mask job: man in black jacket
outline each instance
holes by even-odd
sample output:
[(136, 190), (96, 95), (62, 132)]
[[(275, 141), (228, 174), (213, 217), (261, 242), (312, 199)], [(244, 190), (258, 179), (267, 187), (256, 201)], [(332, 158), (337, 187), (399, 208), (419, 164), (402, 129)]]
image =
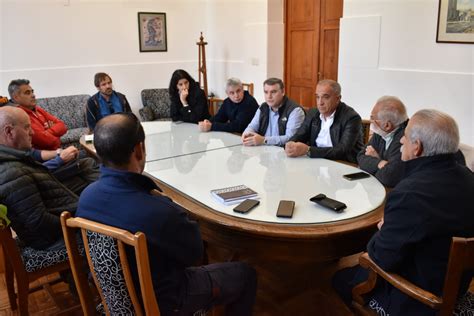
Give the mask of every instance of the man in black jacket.
[(242, 134), (242, 142), (244, 146), (274, 145), (283, 146), (298, 129), (301, 125), (304, 119), (305, 114), (303, 109), (294, 101), (288, 98), (285, 94), (285, 88), (282, 80), (277, 78), (270, 78), (265, 80), (263, 85), (265, 98), (265, 101), (256, 112), (251, 122)]
[(398, 97), (390, 96), (383, 96), (377, 100), (370, 117), (371, 121), (370, 129), (374, 132), (369, 142), (358, 154), (357, 159), (360, 168), (372, 174), (384, 185), (388, 187), (393, 187), (400, 181), (403, 176), (403, 165), (401, 159), (400, 145), (400, 140), (404, 133), (405, 128), (408, 122), (408, 119), (405, 106)]
[(236, 78), (231, 78), (227, 80), (226, 87), (226, 93), (228, 97), (224, 100), (216, 115), (209, 120), (206, 119), (198, 123), (201, 132), (216, 131), (221, 131), (233, 133), (242, 133), (252, 119), (255, 113), (258, 108), (258, 104), (254, 97), (247, 92), (243, 90), (242, 82)]
[(94, 129), (96, 124), (101, 118), (114, 113), (127, 112), (131, 112), (131, 108), (124, 94), (122, 94), (113, 90), (112, 81), (111, 77), (105, 73), (101, 72), (94, 75), (94, 83), (98, 91), (97, 93), (90, 98), (87, 103), (86, 111), (87, 123), (91, 133)]
[(78, 200), (77, 195), (63, 185), (49, 172), (48, 168), (35, 161), (31, 153), (31, 141), (33, 133), (28, 115), (22, 110), (15, 107), (5, 106), (0, 109), (0, 175), (0, 200), (8, 209), (8, 216), (11, 221), (11, 225), (22, 243), (33, 248), (54, 250), (64, 247), (59, 215), (64, 210), (75, 212)]
[[(456, 155), (459, 145), (459, 131), (456, 123), (450, 116), (435, 110), (421, 110), (414, 114), (410, 120), (401, 139), (402, 147), (402, 154), (401, 158), (404, 162), (406, 171), (405, 176), (388, 195), (383, 219), (378, 225), (379, 231), (374, 234), (366, 248), (371, 259), (384, 270), (398, 274), (421, 288), (437, 295), (441, 295), (446, 271), (451, 241), (453, 236), (464, 237), (474, 237), (474, 213), (471, 208), (474, 203), (474, 175), (470, 170), (456, 161)], [(376, 309), (380, 315), (435, 315), (436, 311), (404, 294), (386, 282), (380, 282), (368, 298), (370, 307)], [(346, 303), (350, 304), (352, 287), (367, 279), (367, 271), (359, 266), (340, 270), (335, 276), (333, 282), (334, 286)], [(471, 276), (462, 279), (460, 291), (461, 296), (468, 287)]]
[(311, 109), (308, 113), (303, 123), (299, 129), (286, 145), (285, 150), (289, 157), (297, 157), (305, 154), (312, 158), (325, 158), (333, 160), (343, 160), (354, 163), (356, 162), (356, 156), (363, 146), (361, 118), (355, 110), (341, 101), (341, 87), (336, 81), (330, 80), (322, 80), (317, 83), (316, 92), (317, 109)]

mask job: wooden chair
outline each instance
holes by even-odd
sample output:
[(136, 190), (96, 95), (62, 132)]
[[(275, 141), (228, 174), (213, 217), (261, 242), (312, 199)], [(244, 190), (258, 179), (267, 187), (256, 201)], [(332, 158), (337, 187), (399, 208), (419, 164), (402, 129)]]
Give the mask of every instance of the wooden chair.
[[(217, 112), (222, 103), (223, 103), (224, 99), (214, 97), (210, 97), (212, 98), (209, 98), (209, 112), (211, 116), (214, 116)], [(254, 84), (252, 83), (242, 83), (243, 89), (249, 92), (249, 94), (253, 96), (254, 94)]]
[[(30, 289), (30, 283), (42, 277), (58, 272), (69, 270), (69, 264), (66, 250), (52, 251), (35, 250), (29, 247), (21, 247), (13, 237), (11, 229), (1, 219), (0, 226), (0, 243), (4, 254), (3, 258), (5, 269), (5, 279), (10, 306), (12, 310), (16, 310), (19, 306), (19, 315), (28, 315), (28, 294), (43, 289), (47, 290), (55, 302), (59, 306), (63, 305), (54, 297), (50, 286), (63, 280), (60, 277)], [(68, 312), (78, 308), (80, 306), (74, 306), (61, 311)], [(16, 278), (17, 288), (17, 293), (15, 293), (14, 280)]]
[[(361, 296), (372, 291), (375, 286), (377, 277), (379, 276), (404, 293), (414, 299), (438, 311), (440, 316), (453, 315), (457, 301), (459, 288), (461, 279), (464, 272), (474, 269), (474, 238), (465, 238), (453, 237), (442, 295), (438, 296), (434, 294), (424, 290), (396, 274), (387, 272), (383, 270), (371, 260), (367, 253), (362, 254), (359, 260), (361, 266), (369, 270), (369, 276), (368, 280), (356, 286), (352, 291), (353, 297), (352, 305), (358, 314), (363, 315), (377, 315), (374, 311), (365, 306), (365, 301)], [(462, 306), (458, 305), (458, 308), (468, 308), (473, 314), (472, 297), (472, 293), (467, 293), (466, 298), (470, 297), (470, 301), (471, 306)]]
[(363, 140), (364, 144), (367, 144), (369, 142), (371, 135), (370, 127), (371, 121), (369, 120), (363, 119), (362, 122), (363, 136)]
[(252, 83), (242, 83), (243, 89), (249, 92), (249, 94), (253, 96), (254, 94), (254, 84)]
[[(85, 250), (90, 268), (96, 285), (99, 290), (103, 306), (107, 315), (160, 315), (152, 283), (145, 233), (138, 232), (133, 234), (125, 230), (81, 218), (72, 218), (69, 212), (62, 212), (61, 221), (67, 249), (71, 260), (71, 266), (85, 316), (94, 315), (94, 307), (90, 303), (90, 292), (81, 273), (76, 243), (72, 242), (77, 230), (80, 229), (84, 243)], [(142, 302), (140, 302), (134, 285), (125, 249), (127, 245), (134, 248), (138, 271)]]

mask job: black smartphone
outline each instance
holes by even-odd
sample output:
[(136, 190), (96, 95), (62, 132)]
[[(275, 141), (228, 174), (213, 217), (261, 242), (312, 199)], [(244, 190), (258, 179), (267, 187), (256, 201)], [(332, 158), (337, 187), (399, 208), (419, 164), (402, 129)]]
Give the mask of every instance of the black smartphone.
[(290, 218), (292, 217), (294, 209), (295, 203), (294, 201), (285, 200), (281, 200), (278, 207), (277, 213), (277, 217)]
[(238, 205), (233, 209), (235, 212), (242, 213), (244, 214), (249, 212), (251, 210), (258, 205), (259, 205), (260, 201), (252, 199), (246, 199)]
[(363, 172), (359, 172), (355, 173), (347, 174), (343, 175), (344, 178), (351, 181), (365, 178), (369, 178), (371, 176), (367, 173)]
[(347, 206), (343, 203), (341, 202), (327, 197), (323, 194), (319, 194), (309, 199), (311, 200), (310, 201), (314, 202), (322, 206), (330, 209), (338, 213), (342, 212)]

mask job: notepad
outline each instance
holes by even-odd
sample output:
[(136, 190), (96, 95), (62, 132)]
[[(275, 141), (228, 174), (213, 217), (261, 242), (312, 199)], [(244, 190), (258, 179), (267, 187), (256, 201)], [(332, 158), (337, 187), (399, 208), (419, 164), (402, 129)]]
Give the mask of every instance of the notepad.
[(246, 199), (253, 198), (258, 198), (258, 193), (255, 191), (244, 185), (237, 185), (239, 186), (228, 187), (220, 189), (211, 190), (211, 195), (218, 201), (226, 205), (236, 204)]

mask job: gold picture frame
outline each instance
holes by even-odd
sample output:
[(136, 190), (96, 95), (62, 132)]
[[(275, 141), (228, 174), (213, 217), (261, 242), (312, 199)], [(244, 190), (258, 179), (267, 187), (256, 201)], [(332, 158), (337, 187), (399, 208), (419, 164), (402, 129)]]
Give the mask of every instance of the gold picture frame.
[(138, 12), (139, 41), (139, 46), (140, 52), (167, 52), (167, 41), (166, 18), (166, 13)]

